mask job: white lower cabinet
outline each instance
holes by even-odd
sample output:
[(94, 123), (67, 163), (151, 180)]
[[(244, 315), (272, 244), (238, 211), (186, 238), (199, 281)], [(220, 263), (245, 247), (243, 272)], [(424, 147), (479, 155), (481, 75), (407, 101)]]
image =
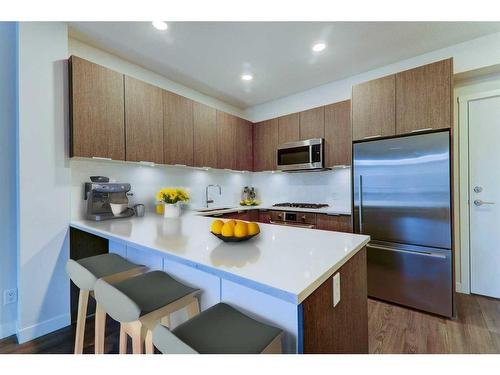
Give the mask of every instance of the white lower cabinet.
[(273, 325), (284, 330), (283, 353), (297, 353), (299, 350), (298, 340), (299, 336), (299, 306), (237, 283), (223, 279), (221, 285), (221, 301), (233, 306), (256, 320)]
[[(164, 257), (163, 268), (164, 271), (179, 281), (194, 288), (197, 288), (201, 290), (199, 295), (200, 307), (202, 311), (220, 302), (220, 286), (221, 280), (219, 277), (200, 270), (194, 267), (179, 263)], [(187, 316), (186, 311), (182, 310), (171, 315), (171, 320), (172, 328), (187, 320)]]
[(163, 256), (155, 252), (150, 251), (132, 247), (131, 246), (127, 246), (126, 254), (126, 258), (130, 261), (137, 264), (147, 266), (151, 270), (163, 270)]
[(109, 239), (108, 248), (109, 253), (113, 253), (121, 256), (125, 258), (127, 258), (127, 248), (124, 244), (110, 240)]

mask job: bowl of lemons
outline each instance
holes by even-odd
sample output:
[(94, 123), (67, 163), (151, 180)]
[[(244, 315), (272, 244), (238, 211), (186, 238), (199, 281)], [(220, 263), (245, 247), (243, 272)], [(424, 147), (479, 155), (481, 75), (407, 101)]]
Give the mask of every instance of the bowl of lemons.
[(260, 233), (260, 229), (258, 224), (253, 222), (237, 221), (232, 219), (224, 222), (223, 220), (217, 219), (212, 222), (211, 227), (211, 233), (222, 240), (226, 242), (239, 242), (248, 240), (252, 238)]

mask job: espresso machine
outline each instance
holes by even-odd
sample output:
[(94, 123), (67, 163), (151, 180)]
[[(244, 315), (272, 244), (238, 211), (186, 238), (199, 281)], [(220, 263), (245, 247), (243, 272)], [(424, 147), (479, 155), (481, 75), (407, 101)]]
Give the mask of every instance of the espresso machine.
[[(131, 186), (129, 183), (110, 183), (109, 178), (101, 176), (91, 176), (91, 182), (85, 182), (84, 193), (84, 198), (87, 202), (86, 218), (89, 220), (98, 221), (130, 217), (134, 215), (134, 210), (128, 207), (129, 202), (128, 197)], [(126, 204), (127, 208), (123, 212), (118, 215), (113, 214), (110, 204)]]

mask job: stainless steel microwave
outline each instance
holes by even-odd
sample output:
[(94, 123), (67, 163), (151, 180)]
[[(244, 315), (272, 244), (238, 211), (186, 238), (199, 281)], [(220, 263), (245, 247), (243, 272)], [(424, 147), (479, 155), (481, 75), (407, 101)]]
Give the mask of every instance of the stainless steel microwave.
[(277, 151), (277, 164), (278, 170), (289, 171), (319, 170), (324, 168), (324, 140), (320, 138), (301, 141), (285, 143), (278, 146)]

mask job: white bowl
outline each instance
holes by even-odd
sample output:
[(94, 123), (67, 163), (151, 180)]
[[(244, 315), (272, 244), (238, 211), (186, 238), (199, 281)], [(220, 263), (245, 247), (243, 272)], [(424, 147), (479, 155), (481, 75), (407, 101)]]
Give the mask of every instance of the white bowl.
[(114, 216), (118, 216), (122, 214), (128, 208), (128, 204), (124, 204), (110, 203), (111, 209)]

